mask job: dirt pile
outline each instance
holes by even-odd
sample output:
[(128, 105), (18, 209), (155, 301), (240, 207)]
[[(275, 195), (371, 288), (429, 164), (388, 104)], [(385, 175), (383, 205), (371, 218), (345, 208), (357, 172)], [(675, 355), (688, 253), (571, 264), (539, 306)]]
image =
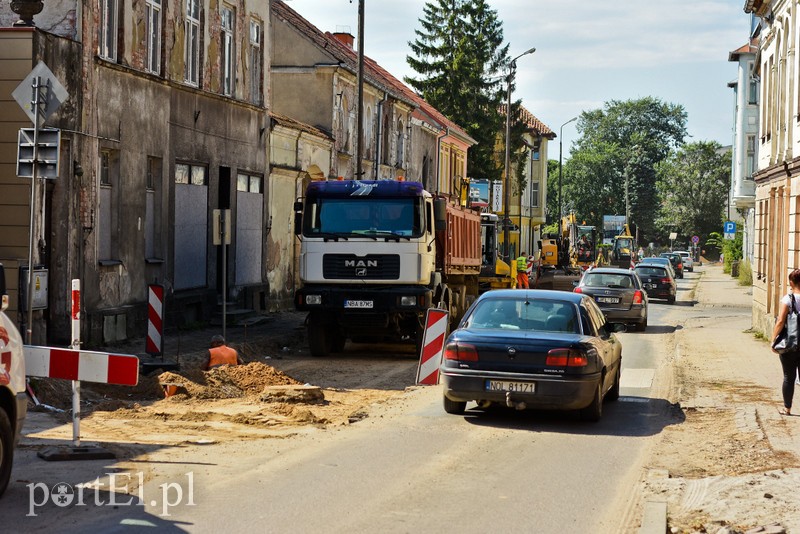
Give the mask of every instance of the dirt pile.
[(163, 385), (176, 385), (176, 395), (169, 397), (174, 400), (181, 400), (189, 398), (202, 399), (217, 399), (251, 397), (260, 395), (266, 386), (296, 385), (300, 382), (268, 365), (258, 362), (252, 362), (245, 365), (218, 367), (205, 372), (201, 371), (179, 373), (165, 372), (158, 376), (159, 383)]

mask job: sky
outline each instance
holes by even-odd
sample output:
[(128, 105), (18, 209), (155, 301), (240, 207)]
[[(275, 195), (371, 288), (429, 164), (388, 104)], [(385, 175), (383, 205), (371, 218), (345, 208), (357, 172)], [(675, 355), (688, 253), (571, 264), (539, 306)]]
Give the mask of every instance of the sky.
[[(614, 3), (590, 0), (489, 0), (503, 24), (504, 36), (512, 58), (535, 46), (536, 52), (517, 60), (517, 83), (512, 99), (521, 99), (524, 106), (558, 135), (562, 130), (563, 155), (567, 159), (573, 140), (578, 136), (574, 123), (561, 126), (584, 111), (602, 108), (606, 102), (653, 96), (669, 103), (682, 105), (687, 113), (688, 141), (716, 141), (725, 147), (732, 142), (734, 95), (728, 84), (737, 77), (737, 64), (728, 61), (728, 53), (747, 43), (751, 17), (743, 12), (744, 0), (618, 0)], [(425, 0), (365, 0), (365, 54), (375, 60), (399, 79), (417, 74), (407, 66), (408, 42), (415, 39), (414, 30), (419, 28)], [(358, 0), (288, 0), (287, 4), (321, 30), (334, 32), (346, 29), (356, 36), (358, 27)], [(548, 157), (557, 160), (559, 147), (550, 145)]]

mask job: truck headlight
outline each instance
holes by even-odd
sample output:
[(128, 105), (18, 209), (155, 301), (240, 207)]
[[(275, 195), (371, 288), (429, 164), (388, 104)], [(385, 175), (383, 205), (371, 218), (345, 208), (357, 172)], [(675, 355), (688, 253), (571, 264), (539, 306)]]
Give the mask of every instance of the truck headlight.
[(402, 296), (400, 300), (400, 302), (401, 306), (414, 306), (418, 303), (417, 302), (416, 296)]
[(322, 299), (321, 295), (306, 295), (305, 300), (306, 304), (309, 305), (319, 305), (322, 303)]

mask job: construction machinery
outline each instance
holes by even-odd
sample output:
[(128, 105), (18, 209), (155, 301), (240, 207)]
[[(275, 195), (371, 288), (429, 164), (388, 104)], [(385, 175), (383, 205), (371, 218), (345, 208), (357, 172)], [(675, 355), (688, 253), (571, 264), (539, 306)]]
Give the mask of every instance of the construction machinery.
[(579, 280), (582, 272), (591, 266), (598, 264), (597, 231), (595, 226), (577, 224), (574, 213), (561, 218), (560, 233), (547, 235), (540, 243), (541, 255), (540, 266), (534, 283), (535, 287), (545, 289), (572, 290), (574, 281)]
[(632, 267), (635, 254), (635, 238), (631, 232), (627, 222), (623, 227), (621, 234), (615, 237), (612, 249), (610, 262), (612, 266), (623, 268), (628, 268)]
[(506, 289), (515, 287), (515, 274), (513, 270), (514, 261), (511, 266), (498, 256), (498, 228), (499, 218), (496, 214), (488, 213), (481, 213), (481, 235), (482, 261), (479, 279), (480, 293), (493, 289)]

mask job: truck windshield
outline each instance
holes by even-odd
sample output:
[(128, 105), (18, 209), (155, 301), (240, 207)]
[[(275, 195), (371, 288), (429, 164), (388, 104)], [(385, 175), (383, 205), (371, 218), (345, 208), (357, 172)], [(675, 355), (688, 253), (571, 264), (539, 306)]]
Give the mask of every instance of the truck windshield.
[(420, 197), (389, 198), (371, 198), (316, 198), (308, 202), (304, 211), (304, 222), (303, 235), (311, 237), (324, 234), (330, 235), (351, 236), (365, 235), (374, 236), (388, 235), (407, 237), (421, 237), (423, 226), (423, 203)]

